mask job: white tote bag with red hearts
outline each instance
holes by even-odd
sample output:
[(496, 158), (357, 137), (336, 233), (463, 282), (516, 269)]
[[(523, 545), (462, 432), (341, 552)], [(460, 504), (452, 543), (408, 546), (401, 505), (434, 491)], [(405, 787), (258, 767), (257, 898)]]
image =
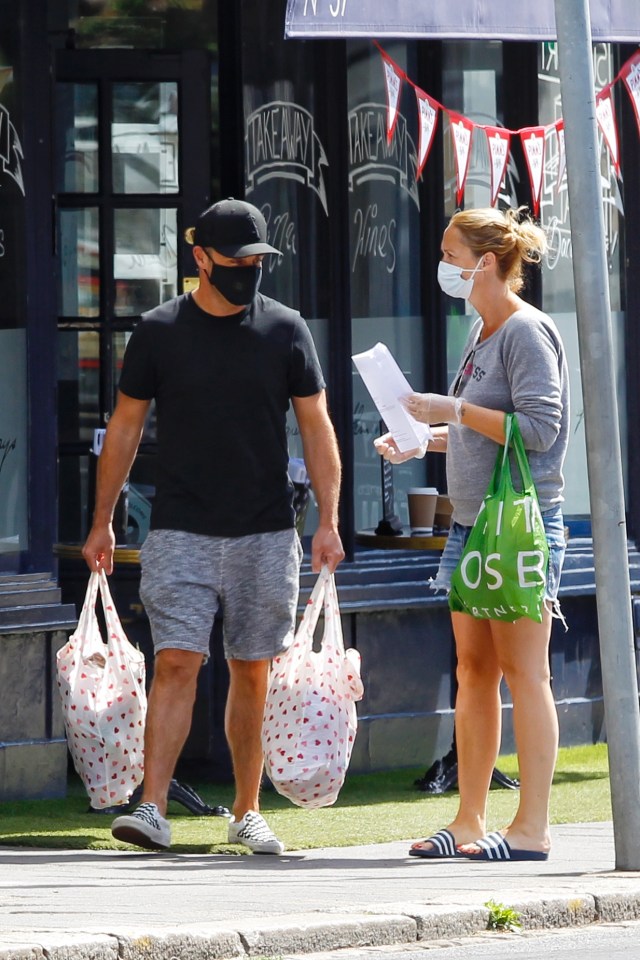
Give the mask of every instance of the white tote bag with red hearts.
[[(86, 787), (92, 808), (98, 809), (127, 802), (136, 787), (143, 779), (143, 741), (146, 712), (145, 667), (144, 655), (128, 641), (113, 603), (104, 571), (91, 574), (77, 629), (57, 654), (57, 676), (69, 749), (77, 772)], [(98, 593), (101, 597), (107, 631), (107, 642), (103, 641), (95, 609)]]
[[(276, 790), (297, 805), (309, 808), (328, 806), (335, 802), (345, 779), (357, 730), (356, 701), (363, 697), (363, 687), (360, 677), (360, 654), (352, 648), (345, 651), (335, 581), (325, 565), (319, 576), (291, 646), (274, 660), (265, 707), (262, 740), (266, 771)], [(320, 612), (324, 612), (324, 627), (320, 650), (314, 650), (314, 635)]]

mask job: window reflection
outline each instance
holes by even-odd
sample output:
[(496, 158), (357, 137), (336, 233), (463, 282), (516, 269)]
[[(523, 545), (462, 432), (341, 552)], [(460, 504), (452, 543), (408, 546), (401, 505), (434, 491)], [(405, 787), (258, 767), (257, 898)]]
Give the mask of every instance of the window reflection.
[[(391, 148), (378, 151), (381, 129), (386, 136), (386, 94), (378, 54), (360, 41), (350, 41), (348, 83), (349, 105), (349, 162), (350, 273), (352, 320), (352, 353), (368, 350), (379, 341), (386, 344), (414, 389), (424, 390), (425, 345), (420, 302), (421, 274), (420, 223), (420, 200), (415, 175), (417, 124), (414, 97), (410, 111), (403, 100)], [(382, 432), (380, 416), (359, 374), (353, 370), (354, 500), (356, 530), (374, 529), (383, 515), (381, 461), (372, 442)], [(406, 489), (425, 483), (427, 462), (413, 459), (394, 468), (395, 511), (407, 528), (408, 524)], [(406, 61), (413, 54), (405, 42), (389, 45), (390, 55), (411, 74), (414, 64)]]
[(178, 86), (176, 82), (132, 82), (115, 84), (113, 90), (112, 156), (114, 192), (126, 194), (177, 193), (179, 188), (177, 115), (178, 111)]
[(97, 332), (90, 331), (60, 330), (58, 334), (57, 378), (58, 382), (58, 425), (59, 441), (65, 443), (86, 442), (91, 445), (93, 438), (93, 430), (100, 426), (99, 411), (99, 336)]
[(60, 210), (58, 226), (58, 241), (60, 257), (61, 272), (58, 296), (59, 300), (58, 313), (64, 317), (80, 317), (89, 318), (98, 316), (100, 287), (99, 270), (99, 217), (98, 210), (95, 206), (82, 209), (69, 208)]
[[(559, 78), (558, 48), (556, 42), (545, 42), (539, 46), (538, 75), (539, 123), (548, 125), (545, 146), (545, 164), (540, 206), (540, 221), (547, 234), (548, 250), (543, 266), (543, 309), (553, 317), (562, 336), (568, 360), (571, 389), (571, 437), (564, 468), (566, 485), (564, 510), (567, 515), (586, 516), (590, 514), (586, 445), (580, 364), (578, 325), (576, 313), (569, 203), (566, 166), (560, 155), (559, 140), (554, 125), (562, 115)], [(609, 275), (609, 292), (611, 301), (614, 360), (618, 374), (616, 385), (620, 425), (623, 469), (626, 481), (628, 468), (625, 383), (624, 338), (625, 315), (622, 309), (623, 250), (620, 242), (624, 204), (609, 152), (599, 131), (601, 185)], [(594, 77), (597, 91), (614, 80), (615, 70), (611, 47), (604, 43), (595, 43), (592, 49)]]
[(206, 44), (214, 33), (217, 10), (216, 0), (207, 0), (206, 9), (204, 0), (130, 0), (126, 3), (121, 0), (75, 0), (70, 5), (69, 25), (73, 28), (77, 47), (117, 47), (159, 49), (168, 46), (180, 49), (192, 49)]
[[(502, 60), (503, 46), (501, 41), (469, 42), (450, 41), (443, 44), (443, 98), (447, 104), (478, 124), (502, 126), (504, 118), (500, 98), (503, 73)], [(469, 166), (465, 183), (464, 207), (488, 207), (491, 203), (491, 170), (486, 139), (477, 128), (472, 139)], [(452, 383), (475, 313), (468, 301), (445, 297), (446, 325), (447, 384)], [(456, 210), (457, 174), (449, 121), (446, 113), (443, 119), (445, 126), (443, 140), (445, 180), (445, 212), (447, 221)], [(505, 178), (498, 195), (497, 205), (517, 206), (517, 171), (512, 157), (508, 163)]]
[(114, 256), (115, 316), (135, 316), (154, 307), (177, 294), (177, 211), (173, 209), (115, 209), (114, 214), (115, 251)]
[(56, 125), (58, 140), (56, 155), (56, 183), (58, 192), (95, 193), (98, 189), (98, 137), (97, 114), (97, 85), (92, 83), (59, 83), (56, 87)]

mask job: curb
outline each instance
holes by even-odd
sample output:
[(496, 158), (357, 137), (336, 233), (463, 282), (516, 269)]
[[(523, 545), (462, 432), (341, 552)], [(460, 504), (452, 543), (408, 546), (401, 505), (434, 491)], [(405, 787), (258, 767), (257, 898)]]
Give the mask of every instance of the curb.
[[(129, 930), (125, 933), (101, 933), (53, 931), (36, 935), (28, 932), (0, 933), (0, 960), (151, 960), (232, 960), (249, 957), (266, 957), (322, 953), (343, 949), (399, 945), (409, 946), (420, 942), (467, 937), (487, 930), (488, 909), (483, 906), (455, 908), (404, 902), (378, 906), (375, 915), (337, 913), (332, 915), (308, 913), (291, 916), (242, 921), (231, 926), (223, 922), (152, 930)], [(511, 906), (520, 914), (524, 930), (534, 930), (586, 926), (593, 923), (640, 919), (640, 895), (632, 894), (582, 895), (516, 903)]]

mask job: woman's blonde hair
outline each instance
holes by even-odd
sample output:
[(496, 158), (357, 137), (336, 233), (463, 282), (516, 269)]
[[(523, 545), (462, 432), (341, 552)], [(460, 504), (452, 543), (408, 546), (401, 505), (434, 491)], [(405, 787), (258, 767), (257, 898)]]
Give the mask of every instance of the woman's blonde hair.
[(454, 214), (449, 223), (449, 227), (455, 227), (461, 234), (464, 242), (478, 258), (488, 252), (493, 252), (497, 258), (499, 275), (505, 280), (513, 292), (517, 293), (523, 288), (525, 280), (523, 269), (523, 263), (540, 263), (546, 248), (546, 237), (544, 231), (528, 216), (527, 207), (523, 206), (516, 209), (499, 210), (492, 208), (484, 208), (464, 210)]

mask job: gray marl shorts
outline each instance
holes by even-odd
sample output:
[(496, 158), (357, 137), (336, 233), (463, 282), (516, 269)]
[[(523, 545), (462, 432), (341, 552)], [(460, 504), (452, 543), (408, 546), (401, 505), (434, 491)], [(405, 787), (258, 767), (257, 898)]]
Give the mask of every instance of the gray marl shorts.
[(164, 649), (179, 649), (201, 653), (208, 658), (210, 636), (215, 616), (220, 606), (223, 611), (224, 652), (227, 659), (254, 660), (272, 659), (288, 647), (293, 638), (297, 606), (302, 548), (295, 529), (234, 538), (205, 536), (175, 530), (154, 530), (149, 533), (142, 547), (140, 556), (142, 569), (140, 595), (150, 621), (155, 652)]

